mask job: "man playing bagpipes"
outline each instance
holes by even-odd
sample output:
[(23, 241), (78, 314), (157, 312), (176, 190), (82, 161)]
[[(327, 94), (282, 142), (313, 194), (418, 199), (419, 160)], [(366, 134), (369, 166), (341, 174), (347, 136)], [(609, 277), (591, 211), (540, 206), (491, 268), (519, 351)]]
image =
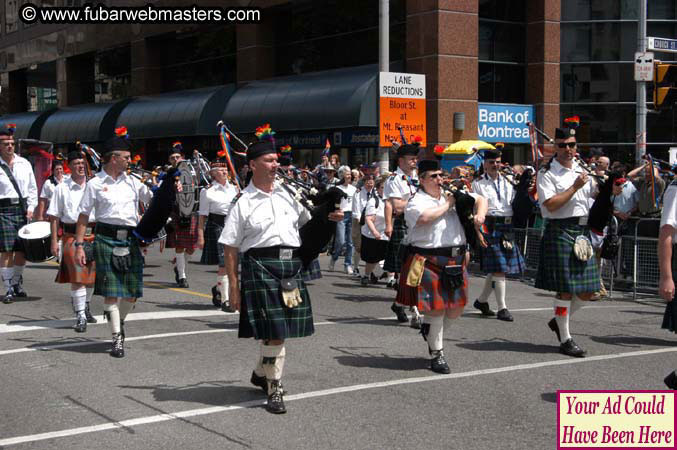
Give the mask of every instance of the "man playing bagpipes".
[[(172, 229), (167, 235), (166, 248), (175, 248), (175, 264), (174, 268), (175, 280), (179, 288), (189, 288), (186, 276), (186, 254), (192, 255), (197, 246), (198, 234), (198, 212), (193, 212), (188, 216), (183, 215), (179, 209), (178, 204), (172, 205), (173, 211), (171, 217)], [(174, 142), (168, 153), (168, 160), (172, 167), (176, 168), (181, 162), (185, 160), (184, 149), (181, 142)]]
[[(396, 302), (401, 305), (416, 306), (423, 315), (421, 333), (428, 344), (431, 370), (437, 373), (451, 373), (444, 356), (443, 347), (444, 328), (450, 326), (452, 320), (460, 316), (467, 302), (468, 275), (466, 269), (469, 257), (466, 235), (456, 210), (455, 195), (443, 195), (442, 172), (438, 161), (424, 159), (418, 163), (420, 188), (409, 200), (404, 213), (408, 231), (407, 256), (402, 268)], [(473, 192), (474, 200), (474, 217), (476, 230), (483, 223), (487, 210), (487, 201)]]
[(4, 129), (0, 129), (0, 181), (0, 271), (6, 292), (3, 298), (3, 303), (8, 304), (13, 302), (15, 297), (26, 297), (27, 295), (22, 286), (23, 280), (22, 276), (26, 261), (24, 251), (18, 235), (19, 229), (32, 219), (34, 210), (38, 204), (37, 193), (37, 187), (33, 169), (29, 161), (15, 153), (14, 126), (9, 126)]
[(557, 128), (555, 133), (556, 155), (540, 169), (537, 179), (538, 193), (542, 215), (547, 221), (540, 248), (540, 257), (535, 288), (557, 292), (557, 296), (554, 302), (554, 318), (548, 322), (549, 329), (555, 332), (560, 343), (560, 353), (575, 357), (582, 357), (587, 353), (573, 341), (569, 331), (569, 319), (582, 305), (582, 301), (589, 301), (595, 292), (600, 290), (599, 268), (588, 236), (589, 230), (587, 224), (590, 207), (590, 198), (596, 195), (596, 185), (576, 160), (577, 148), (574, 128)]
[(142, 297), (143, 277), (143, 258), (138, 239), (132, 234), (140, 219), (139, 203), (148, 204), (152, 196), (150, 189), (143, 183), (127, 173), (132, 146), (125, 127), (116, 128), (116, 135), (105, 142), (102, 158), (104, 168), (87, 182), (78, 210), (79, 214), (76, 229), (76, 259), (82, 267), (86, 266), (89, 259), (84, 247), (86, 231), (93, 210), (96, 224), (93, 249), (96, 268), (94, 295), (104, 296), (104, 314), (109, 322), (112, 334), (111, 356), (120, 358), (124, 356), (124, 341), (125, 337), (124, 320), (133, 309), (138, 298)]
[[(298, 228), (311, 219), (311, 214), (282, 183), (275, 180), (279, 166), (277, 153), (270, 128), (256, 130), (260, 141), (249, 146), (247, 152), (247, 162), (253, 172), (251, 181), (236, 199), (230, 210), (219, 242), (224, 245), (224, 259), (229, 281), (229, 296), (231, 309), (240, 311), (239, 338), (254, 338), (262, 342), (258, 362), (251, 376), (251, 383), (262, 389), (269, 396), (266, 407), (269, 412), (278, 414), (286, 412), (281, 381), (285, 358), (285, 341), (290, 338), (311, 336), (314, 331), (312, 312), (309, 295), (301, 274), (303, 264), (298, 252), (302, 244)], [(337, 222), (343, 219), (342, 212), (335, 210), (327, 215), (329, 220)], [(241, 274), (238, 280), (238, 253), (242, 253)]]
[[(481, 269), (486, 275), (483, 291), (475, 302), (473, 306), (481, 311), (483, 316), (494, 316), (503, 321), (513, 321), (513, 317), (507, 308), (505, 299), (506, 295), (506, 274), (519, 274), (523, 272), (525, 267), (524, 260), (515, 242), (512, 221), (513, 214), (512, 203), (515, 194), (513, 184), (499, 172), (501, 161), (501, 152), (497, 150), (486, 150), (483, 154), (483, 163), (484, 173), (472, 183), (472, 191), (487, 199), (489, 208), (485, 223), (488, 233), (485, 237), (488, 245), (480, 248), (480, 263)], [(491, 310), (487, 300), (493, 289), (498, 307), (498, 314)]]
[[(665, 192), (663, 203), (663, 208), (660, 225), (658, 243), (658, 253), (660, 274), (659, 295), (668, 303), (661, 328), (677, 333), (677, 303), (675, 299), (675, 285), (674, 281), (677, 276), (677, 242), (677, 180), (670, 183)], [(667, 387), (673, 390), (677, 389), (677, 375), (674, 370), (664, 380)]]
[(63, 225), (63, 234), (62, 238), (63, 250), (58, 273), (55, 282), (60, 283), (70, 283), (71, 287), (70, 291), (73, 309), (76, 315), (76, 323), (73, 329), (77, 332), (85, 332), (87, 328), (87, 323), (96, 323), (97, 321), (90, 313), (90, 301), (94, 291), (95, 275), (95, 265), (92, 252), (92, 247), (94, 239), (93, 230), (95, 215), (93, 211), (89, 217), (89, 221), (83, 241), (88, 248), (89, 257), (85, 266), (80, 266), (76, 260), (76, 247), (73, 245), (75, 241), (76, 225), (79, 215), (78, 209), (83, 196), (87, 180), (85, 156), (80, 150), (68, 152), (67, 158), (71, 176), (60, 183), (55, 187), (46, 213), (51, 223), (51, 248), (52, 254), (57, 254), (59, 245), (58, 228)]

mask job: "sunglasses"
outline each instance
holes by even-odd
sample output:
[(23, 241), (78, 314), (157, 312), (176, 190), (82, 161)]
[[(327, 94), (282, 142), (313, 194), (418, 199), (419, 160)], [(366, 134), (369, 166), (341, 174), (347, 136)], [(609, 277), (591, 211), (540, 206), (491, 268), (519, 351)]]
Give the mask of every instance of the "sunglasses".
[(572, 149), (576, 147), (577, 143), (575, 142), (570, 142), (566, 143), (559, 143), (556, 145), (560, 148), (565, 148), (567, 147)]
[(428, 178), (435, 179), (440, 178), (438, 177), (442, 177), (442, 174), (440, 173), (435, 173), (437, 174), (432, 174), (428, 175)]

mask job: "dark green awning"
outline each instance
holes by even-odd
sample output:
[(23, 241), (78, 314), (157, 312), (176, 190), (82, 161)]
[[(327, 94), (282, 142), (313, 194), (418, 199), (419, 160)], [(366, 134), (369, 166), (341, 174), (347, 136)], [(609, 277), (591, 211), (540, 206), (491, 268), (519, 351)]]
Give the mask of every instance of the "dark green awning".
[(42, 112), (31, 112), (11, 114), (0, 116), (0, 127), (5, 128), (7, 124), (16, 124), (16, 130), (14, 135), (15, 139), (39, 139), (40, 135), (40, 128), (48, 117), (56, 110), (55, 109)]
[(229, 98), (235, 90), (235, 85), (228, 85), (167, 93), (154, 96), (146, 96), (134, 98), (122, 111), (117, 119), (117, 126), (126, 125), (131, 138), (138, 139), (209, 135), (216, 135), (217, 131), (216, 124), (221, 119), (221, 115)]
[(236, 132), (252, 133), (256, 127), (264, 123), (270, 123), (272, 129), (276, 131), (321, 130), (352, 127), (376, 127), (378, 122), (377, 96), (378, 84), (378, 67), (374, 65), (362, 66), (251, 82), (239, 88), (230, 99), (223, 114), (223, 121)]
[(77, 141), (88, 142), (101, 142), (112, 136), (114, 132), (115, 121), (122, 108), (128, 103), (129, 98), (115, 103), (89, 104), (60, 108), (48, 117), (44, 124), (40, 133), (40, 140), (52, 142), (56, 144), (65, 144)]

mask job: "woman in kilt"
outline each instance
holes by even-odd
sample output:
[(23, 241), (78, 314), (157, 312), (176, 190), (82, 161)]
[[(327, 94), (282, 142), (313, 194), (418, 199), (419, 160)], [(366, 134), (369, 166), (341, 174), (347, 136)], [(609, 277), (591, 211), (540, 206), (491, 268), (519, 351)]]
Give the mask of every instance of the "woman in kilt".
[(139, 209), (140, 203), (146, 204), (150, 202), (152, 195), (148, 187), (134, 177), (129, 176), (126, 172), (131, 156), (131, 144), (124, 126), (116, 129), (116, 135), (105, 142), (102, 158), (104, 165), (103, 169), (88, 181), (78, 209), (79, 215), (76, 228), (76, 259), (82, 267), (86, 266), (87, 260), (83, 246), (86, 230), (90, 215), (94, 211), (96, 221), (94, 245), (94, 254), (96, 270), (94, 295), (104, 296), (104, 313), (110, 324), (112, 335), (111, 356), (119, 358), (124, 357), (124, 321), (128, 313), (132, 311), (138, 298), (142, 297), (143, 277), (143, 257), (138, 242), (131, 232), (140, 220)]
[(385, 232), (385, 219), (383, 194), (385, 182), (385, 178), (379, 178), (374, 185), (364, 208), (364, 223), (361, 227), (361, 259), (365, 261), (365, 271), (361, 278), (361, 282), (362, 286), (366, 286), (371, 282), (375, 284), (378, 280), (374, 275), (373, 271), (377, 264), (385, 258), (388, 242), (388, 238)]
[[(75, 331), (80, 333), (86, 331), (88, 323), (98, 322), (90, 313), (90, 301), (94, 291), (95, 275), (95, 264), (93, 260), (87, 262), (85, 266), (80, 266), (75, 259), (76, 249), (74, 245), (77, 219), (79, 215), (78, 208), (83, 195), (86, 184), (86, 166), (84, 153), (77, 151), (71, 151), (67, 156), (71, 177), (66, 179), (55, 187), (46, 213), (51, 223), (51, 245), (52, 255), (57, 253), (59, 246), (59, 237), (57, 231), (62, 224), (64, 232), (62, 237), (63, 251), (56, 279), (56, 283), (70, 283), (72, 304), (76, 317)], [(94, 240), (93, 230), (94, 214), (91, 214), (86, 232), (83, 240), (91, 246)]]
[(585, 259), (593, 249), (584, 238), (588, 233), (587, 218), (589, 212), (590, 198), (596, 195), (596, 186), (575, 160), (577, 150), (576, 145), (575, 130), (567, 128), (556, 128), (556, 154), (549, 163), (539, 171), (537, 179), (538, 195), (542, 215), (547, 221), (540, 248), (540, 257), (535, 288), (557, 292), (554, 304), (554, 318), (548, 322), (549, 329), (555, 332), (560, 343), (560, 353), (575, 357), (583, 357), (587, 353), (573, 341), (569, 329), (569, 319), (582, 305), (581, 301), (590, 300), (594, 293), (600, 290), (599, 269), (595, 257)]
[(237, 187), (229, 182), (228, 177), (227, 163), (218, 160), (210, 165), (210, 174), (213, 181), (210, 187), (202, 190), (200, 196), (199, 213), (199, 225), (197, 229), (197, 247), (202, 249), (201, 264), (210, 265), (218, 265), (216, 285), (212, 287), (212, 301), (215, 306), (220, 307), (223, 303), (227, 305), (228, 301), (228, 279), (226, 272), (223, 254), (223, 246), (217, 242), (223, 230), (224, 224), (234, 198), (238, 193)]
[[(497, 319), (510, 322), (514, 320), (506, 305), (506, 274), (521, 274), (524, 270), (525, 264), (518, 247), (514, 242), (514, 234), (512, 222), (513, 209), (511, 205), (514, 195), (513, 185), (504, 177), (500, 173), (498, 169), (501, 163), (501, 152), (497, 150), (484, 151), (484, 174), (472, 184), (473, 191), (486, 199), (488, 203), (488, 215), (485, 221), (485, 225), (488, 233), (484, 235), (488, 247), (480, 247), (480, 263), (481, 269), (486, 275), (483, 291), (473, 305), (477, 309), (481, 311), (483, 316), (497, 316)], [(498, 314), (489, 307), (488, 298), (493, 289), (498, 307)]]
[[(385, 233), (389, 240), (384, 263), (383, 270), (395, 274), (399, 274), (401, 269), (401, 259), (400, 244), (406, 241), (407, 225), (404, 219), (404, 212), (408, 201), (415, 191), (418, 184), (416, 169), (417, 157), (419, 150), (419, 144), (404, 144), (397, 147), (398, 167), (394, 173), (390, 176), (385, 184), (384, 193), (385, 203)], [(408, 318), (403, 308), (393, 302), (391, 309), (396, 315), (399, 322), (407, 322)], [(387, 281), (387, 287), (396, 287), (396, 281), (393, 274)], [(418, 327), (418, 317), (416, 313), (412, 321), (412, 326)]]
[[(266, 407), (269, 412), (278, 414), (286, 412), (281, 381), (285, 357), (285, 339), (312, 336), (314, 329), (311, 304), (307, 289), (301, 275), (302, 262), (297, 252), (300, 246), (299, 227), (310, 219), (310, 213), (275, 180), (278, 167), (278, 157), (273, 141), (264, 138), (247, 149), (247, 161), (253, 172), (251, 181), (231, 207), (219, 242), (224, 245), (224, 256), (229, 282), (229, 296), (231, 308), (240, 311), (239, 338), (254, 338), (261, 341), (261, 352), (250, 380), (252, 384), (262, 389), (269, 396)], [(343, 214), (339, 211), (328, 214), (330, 219), (336, 222), (342, 220)], [(238, 280), (238, 252), (243, 254), (240, 279)], [(268, 135), (270, 130), (263, 130), (262, 136)]]
[[(174, 268), (175, 280), (179, 288), (189, 288), (186, 276), (186, 254), (192, 255), (197, 246), (198, 232), (198, 214), (194, 212), (188, 217), (182, 216), (179, 211), (177, 203), (172, 213), (173, 230), (167, 234), (166, 248), (175, 248), (175, 264)], [(173, 167), (177, 167), (180, 162), (184, 161), (184, 150), (181, 142), (175, 142), (169, 151), (168, 158), (169, 162)]]
[[(417, 307), (424, 315), (421, 333), (428, 344), (431, 370), (437, 373), (450, 373), (450, 369), (444, 357), (443, 348), (443, 335), (445, 326), (449, 326), (452, 320), (460, 316), (467, 302), (468, 277), (466, 268), (469, 258), (465, 234), (454, 208), (455, 200), (453, 196), (445, 197), (442, 193), (442, 174), (438, 160), (422, 160), (418, 165), (421, 186), (417, 193), (410, 199), (405, 212), (405, 218), (409, 231), (408, 238), (409, 246), (399, 281), (399, 287), (396, 300), (398, 304)], [(486, 200), (476, 194), (471, 194), (475, 199), (475, 223), (478, 228), (483, 222), (487, 209)]]

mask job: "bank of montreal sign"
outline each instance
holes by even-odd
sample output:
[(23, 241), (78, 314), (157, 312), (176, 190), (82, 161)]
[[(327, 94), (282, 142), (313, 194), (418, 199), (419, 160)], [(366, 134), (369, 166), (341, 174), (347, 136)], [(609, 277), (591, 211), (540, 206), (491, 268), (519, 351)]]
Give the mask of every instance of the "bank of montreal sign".
[(500, 104), (482, 103), (478, 103), (478, 138), (488, 142), (521, 143), (530, 143), (527, 122), (533, 121), (534, 111), (533, 105)]

